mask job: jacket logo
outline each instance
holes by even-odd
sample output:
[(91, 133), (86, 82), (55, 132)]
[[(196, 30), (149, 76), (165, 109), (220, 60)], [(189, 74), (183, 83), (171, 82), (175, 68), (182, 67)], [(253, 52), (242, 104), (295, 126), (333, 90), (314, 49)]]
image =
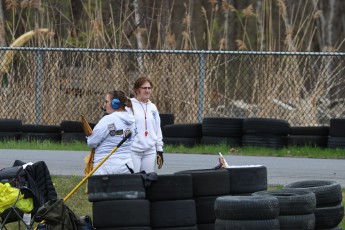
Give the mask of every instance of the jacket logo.
[(156, 111), (152, 111), (152, 115), (155, 121), (157, 120), (157, 115)]
[(115, 124), (108, 124), (108, 128), (110, 136), (115, 136), (116, 132), (116, 128)]

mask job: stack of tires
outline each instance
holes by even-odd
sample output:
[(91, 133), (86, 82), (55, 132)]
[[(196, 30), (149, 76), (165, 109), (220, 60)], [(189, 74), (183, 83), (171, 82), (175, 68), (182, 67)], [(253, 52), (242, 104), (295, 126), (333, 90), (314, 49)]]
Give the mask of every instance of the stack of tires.
[(22, 127), (21, 139), (23, 140), (34, 141), (42, 141), (46, 140), (54, 142), (60, 142), (61, 140), (61, 135), (60, 126), (50, 125), (43, 125), (23, 124)]
[(345, 119), (341, 118), (334, 118), (330, 119), (329, 135), (328, 142), (328, 148), (336, 149), (337, 148), (345, 148)]
[(306, 181), (301, 181), (290, 183), (285, 185), (284, 188), (290, 188), (297, 189), (303, 191), (314, 192), (316, 199), (316, 208), (314, 213), (315, 215), (315, 229), (332, 229), (337, 227), (337, 226), (342, 220), (344, 216), (344, 208), (341, 204), (342, 200), (342, 192), (340, 183), (335, 181), (323, 180), (310, 180)]
[(216, 218), (215, 225), (215, 230), (224, 230), (247, 229), (255, 229), (278, 230), (280, 229), (279, 220), (278, 218), (279, 214), (279, 203), (277, 198), (272, 196), (221, 196), (216, 199), (214, 209), (215, 214)]
[(219, 196), (228, 195), (230, 190), (229, 173), (224, 169), (202, 169), (200, 170), (190, 170), (182, 171), (175, 173), (176, 175), (183, 174), (188, 174), (192, 176), (193, 188), (193, 195), (195, 202), (196, 208), (196, 212), (197, 226), (199, 230), (214, 230), (216, 217), (214, 213), (214, 207), (215, 201)]
[(294, 189), (280, 189), (276, 190), (256, 192), (251, 195), (256, 196), (272, 196), (277, 198), (279, 202), (279, 217), (280, 229), (283, 230), (298, 229), (313, 230), (315, 226), (315, 217), (314, 213), (316, 206), (316, 198), (314, 193), (309, 191), (305, 191)]
[(229, 118), (211, 117), (207, 117), (203, 119), (202, 126), (202, 134), (201, 143), (203, 144), (210, 145), (225, 144), (230, 146), (235, 147), (241, 146), (241, 141), (243, 122), (244, 118)]
[(203, 126), (199, 123), (194, 123), (196, 124), (185, 124), (165, 125), (162, 129), (163, 137), (163, 141), (165, 144), (176, 145), (182, 145), (186, 146), (191, 147), (200, 143), (202, 132), (201, 133), (202, 127)]
[(327, 146), (329, 131), (329, 127), (325, 126), (321, 127), (290, 127), (290, 129), (288, 139), (288, 145), (291, 146), (303, 147), (306, 146), (313, 147), (326, 148)]
[(22, 121), (17, 119), (0, 119), (0, 141), (9, 140), (19, 140), (21, 135), (22, 125)]
[(278, 148), (282, 148), (287, 146), (287, 137), (289, 133), (289, 129), (290, 127), (288, 122), (284, 120), (268, 118), (248, 118), (243, 120), (243, 126), (242, 147), (257, 147)]
[(123, 230), (127, 229), (146, 230), (151, 230), (150, 223), (150, 203), (146, 198), (146, 192), (142, 176), (139, 174), (116, 174), (112, 175), (99, 175), (91, 176), (88, 180), (88, 200), (92, 202), (93, 210), (93, 221), (94, 227), (98, 230)]
[(157, 180), (153, 181), (146, 189), (146, 194), (147, 198), (150, 202), (150, 216), (151, 228), (155, 230), (197, 230), (196, 219), (196, 209), (195, 202), (193, 199), (193, 194), (192, 177), (187, 174), (171, 174), (169, 175), (159, 175)]

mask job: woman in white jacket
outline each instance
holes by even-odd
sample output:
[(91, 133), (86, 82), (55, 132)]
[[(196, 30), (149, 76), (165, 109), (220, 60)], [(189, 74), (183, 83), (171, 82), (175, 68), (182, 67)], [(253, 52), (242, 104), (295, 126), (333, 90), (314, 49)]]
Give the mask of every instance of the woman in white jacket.
[(111, 91), (106, 94), (103, 110), (109, 115), (104, 116), (96, 125), (93, 130), (91, 135), (87, 139), (87, 143), (90, 148), (95, 148), (95, 152), (93, 165), (94, 169), (98, 163), (102, 161), (121, 140), (127, 135), (129, 131), (133, 134), (130, 137), (95, 171), (94, 175), (109, 174), (124, 174), (131, 173), (129, 169), (133, 169), (133, 164), (131, 156), (131, 151), (130, 149), (132, 144), (135, 125), (135, 120), (133, 112), (127, 111), (126, 106), (133, 110), (131, 102), (122, 91)]
[(163, 163), (163, 148), (162, 133), (160, 125), (160, 116), (157, 107), (149, 100), (152, 90), (153, 85), (151, 80), (144, 76), (137, 78), (134, 84), (134, 88), (135, 98), (131, 98), (132, 103), (135, 116), (135, 124), (136, 124), (134, 140), (131, 149), (134, 168), (134, 172), (139, 172), (144, 171), (147, 173), (154, 172), (156, 157), (159, 169)]

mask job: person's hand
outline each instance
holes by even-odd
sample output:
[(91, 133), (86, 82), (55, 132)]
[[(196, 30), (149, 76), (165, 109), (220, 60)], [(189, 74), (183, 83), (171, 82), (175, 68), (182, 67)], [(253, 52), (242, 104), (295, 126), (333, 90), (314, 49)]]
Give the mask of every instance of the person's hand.
[(157, 151), (156, 162), (157, 160), (158, 169), (161, 169), (162, 165), (163, 167), (164, 160), (163, 155), (163, 151)]
[(224, 158), (222, 157), (220, 157), (218, 158), (219, 164), (212, 169), (218, 169), (227, 168), (228, 166)]

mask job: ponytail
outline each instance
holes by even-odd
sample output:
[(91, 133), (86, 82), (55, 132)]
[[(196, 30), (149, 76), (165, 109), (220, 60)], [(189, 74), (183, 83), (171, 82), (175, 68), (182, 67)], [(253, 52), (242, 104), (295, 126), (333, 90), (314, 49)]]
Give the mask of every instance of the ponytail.
[(134, 112), (132, 102), (130, 99), (130, 98), (127, 97), (127, 99), (124, 103), (125, 106), (130, 108), (134, 116)]

